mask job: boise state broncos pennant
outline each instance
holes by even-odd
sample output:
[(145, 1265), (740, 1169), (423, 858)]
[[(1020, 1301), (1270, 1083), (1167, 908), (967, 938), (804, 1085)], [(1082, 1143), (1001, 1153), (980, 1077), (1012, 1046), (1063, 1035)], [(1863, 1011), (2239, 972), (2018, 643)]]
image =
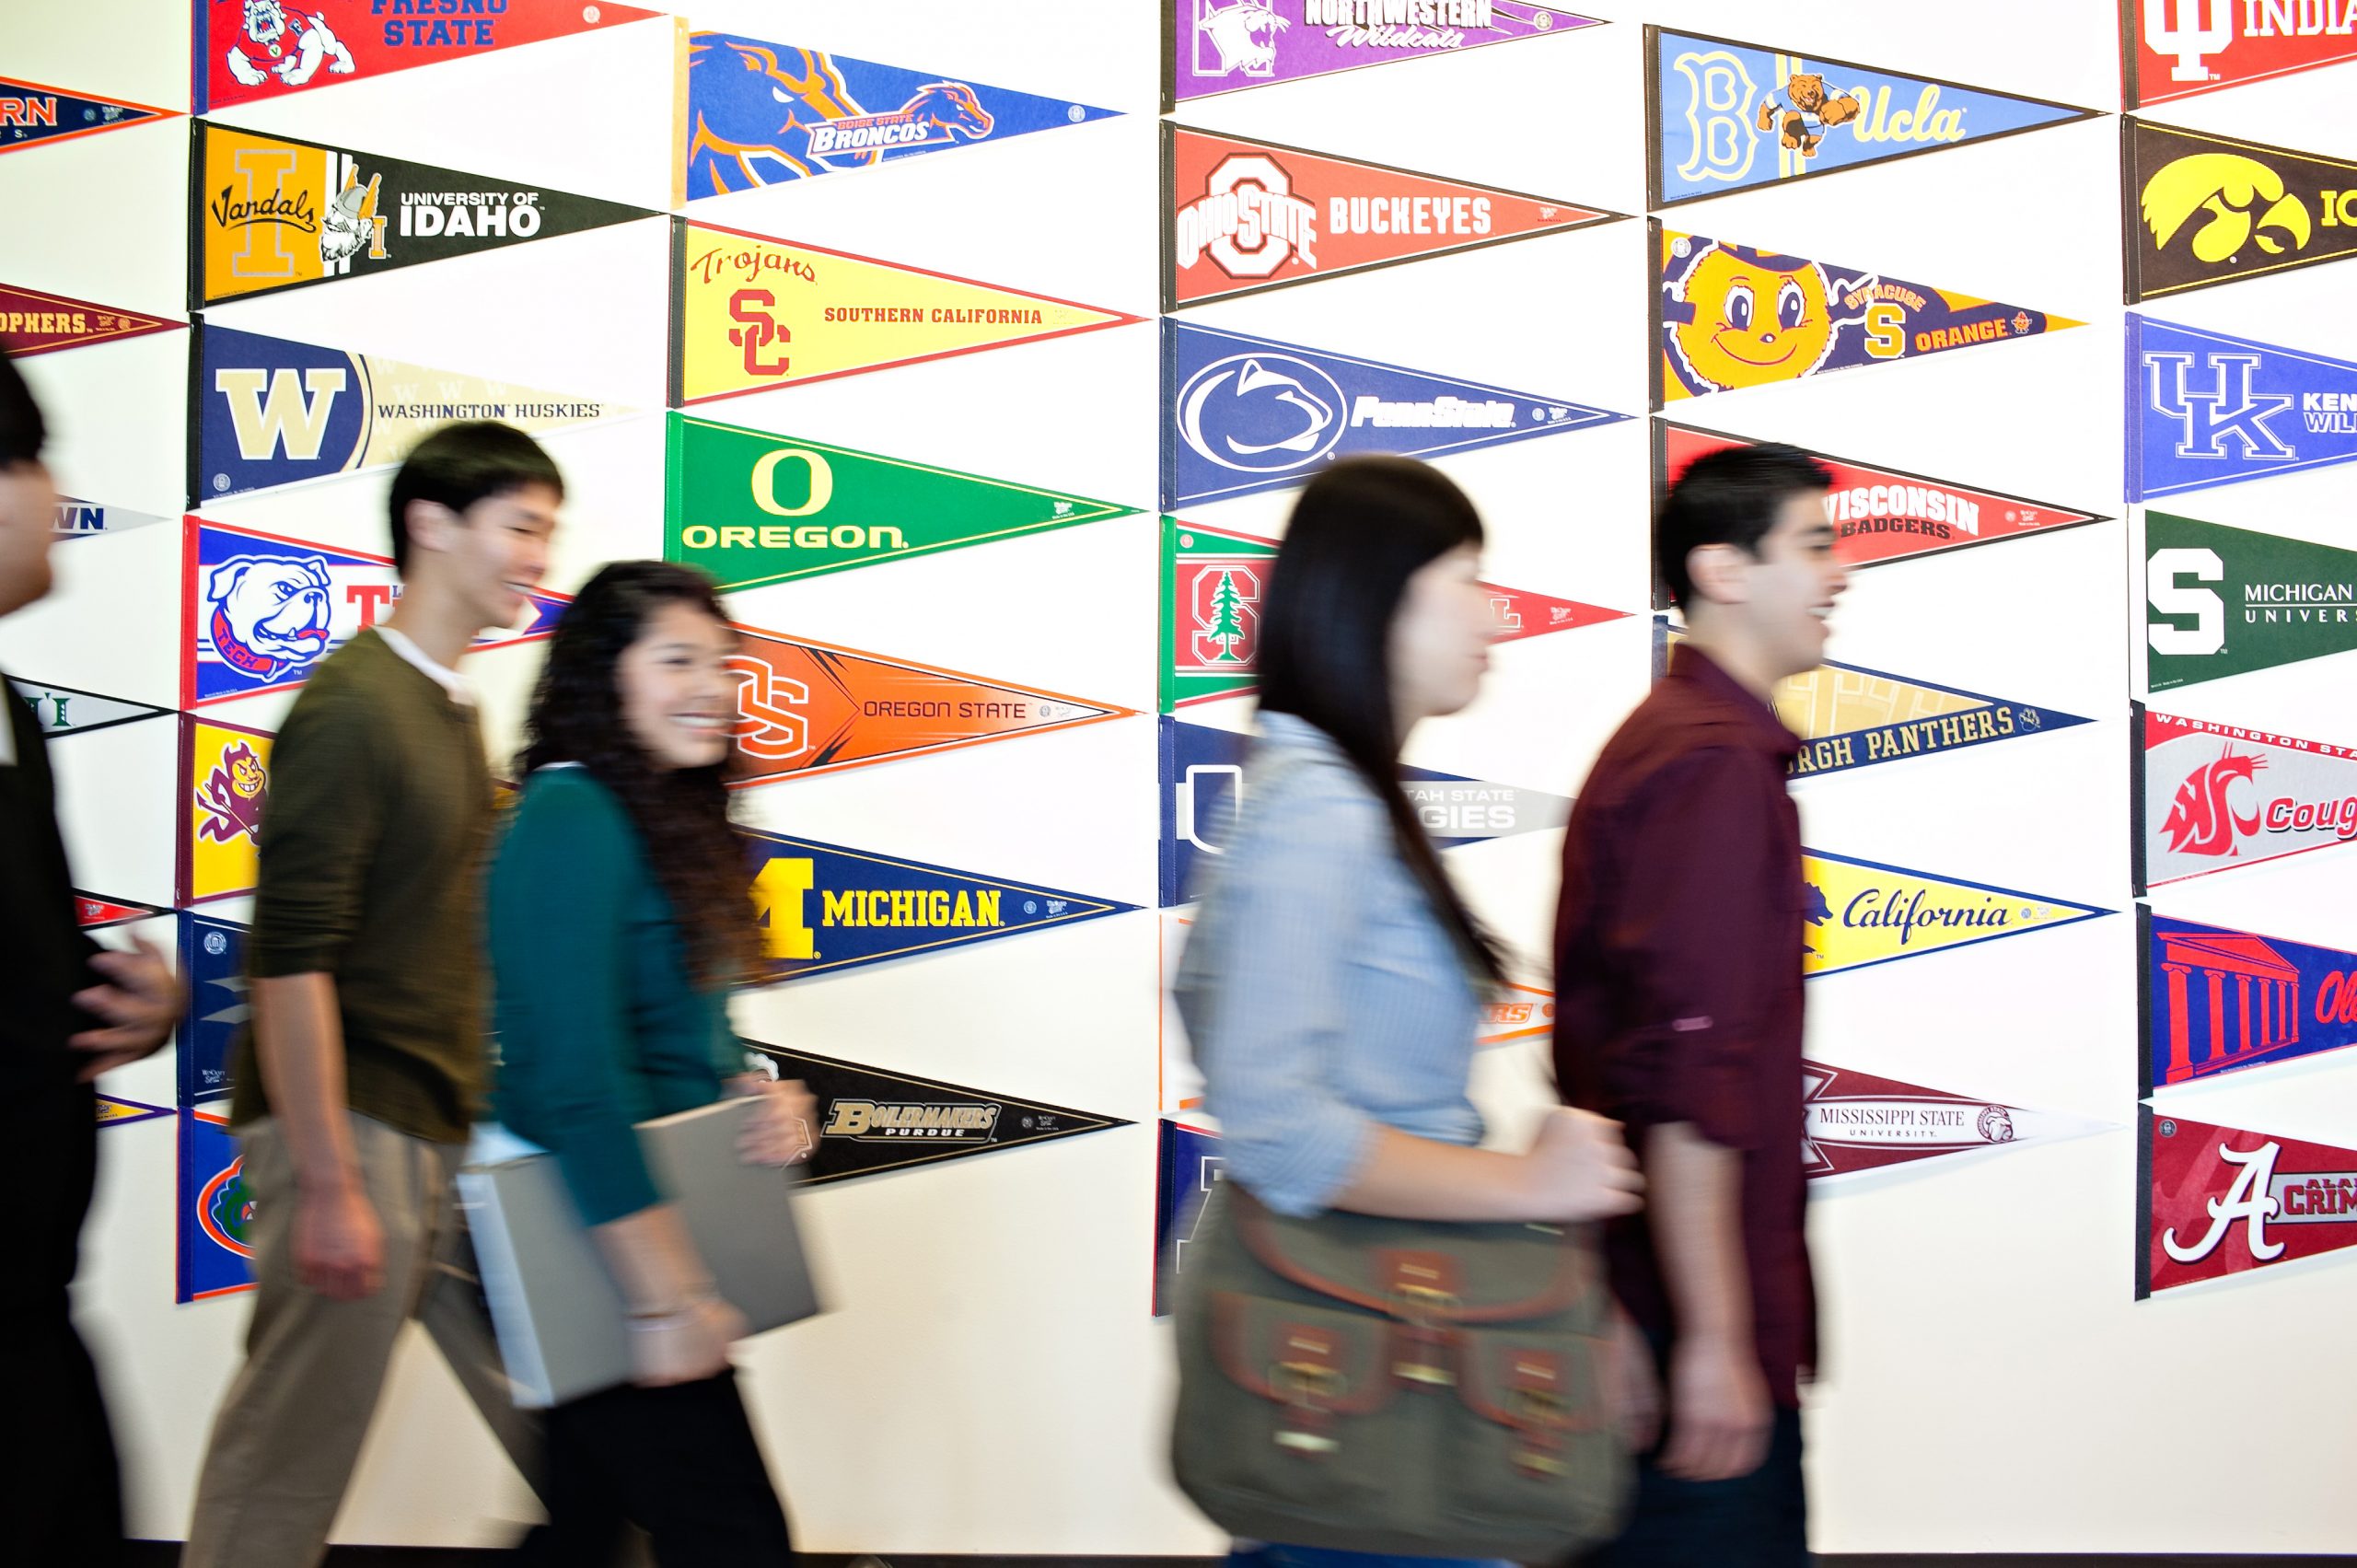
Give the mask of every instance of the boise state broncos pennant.
[(2126, 415), (2127, 498), (2132, 502), (2357, 459), (2357, 363), (2131, 313), (2126, 316)]
[(1175, 1285), (1188, 1263), (1187, 1249), (1195, 1243), (1204, 1202), (1225, 1175), (1225, 1158), (1219, 1152), (1220, 1139), (1216, 1132), (1162, 1117), (1157, 1122), (1157, 1175), (1152, 1316), (1167, 1316), (1175, 1309)]
[(1804, 1173), (1811, 1181), (1833, 1179), (1942, 1156), (2074, 1137), (2104, 1130), (2104, 1124), (2068, 1113), (2026, 1109), (1804, 1060)]
[(2285, 272), (2357, 255), (2357, 162), (2154, 124), (2131, 117), (2122, 117), (2123, 190), (2131, 203), (2124, 230), (2128, 303), (2135, 303), (2245, 278)]
[(184, 906), (252, 891), (257, 878), (259, 830), (270, 795), (270, 760), (274, 733), (189, 714), (181, 716), (180, 796), (176, 808), (178, 825), (176, 903)]
[(2097, 907), (1805, 848), (1803, 854), (1805, 890), (1804, 973), (1813, 978), (2081, 922), (2113, 912)]
[(2139, 1109), (2139, 1168), (2135, 1295), (2140, 1301), (2159, 1291), (2299, 1260), (2357, 1244), (2357, 1150), (2196, 1121), (2142, 1105)]
[(10, 677), (8, 682), (17, 698), (31, 707), (43, 734), (52, 738), (102, 729), (167, 714), (168, 710), (52, 684)]
[(11, 285), (0, 284), (0, 345), (13, 357), (18, 358), (180, 328), (186, 323)]
[(2131, 846), (2136, 890), (2345, 843), (2357, 837), (2357, 748), (2160, 713), (2131, 703)]
[(240, 1149), (225, 1119), (211, 1112), (182, 1109), (179, 1113), (176, 1302), (183, 1304), (252, 1288), (250, 1228), (255, 1214), (255, 1202), (243, 1178)]
[(1532, 0), (1164, 0), (1166, 66), (1163, 110), (1167, 112), (1181, 101), (1269, 84), (1558, 34), (1599, 25), (1599, 20)]
[(50, 144), (153, 120), (171, 117), (175, 111), (0, 76), (0, 153)]
[(182, 911), (179, 946), (180, 973), (187, 999), (176, 1038), (179, 1104), (184, 1109), (228, 1097), (233, 1087), (231, 1077), (235, 1040), (252, 1016), (243, 957), (248, 926)]
[(2140, 1094), (2357, 1045), (2357, 953), (2159, 915), (2139, 906)]
[(2299, 0), (2296, 7), (2283, 0), (2120, 0), (2124, 102), (2131, 109), (2243, 83), (2288, 75), (2357, 57), (2357, 0)]
[(2145, 513), (2146, 684), (2152, 692), (2357, 649), (2357, 552), (2238, 528), (2231, 528), (2148, 509)]

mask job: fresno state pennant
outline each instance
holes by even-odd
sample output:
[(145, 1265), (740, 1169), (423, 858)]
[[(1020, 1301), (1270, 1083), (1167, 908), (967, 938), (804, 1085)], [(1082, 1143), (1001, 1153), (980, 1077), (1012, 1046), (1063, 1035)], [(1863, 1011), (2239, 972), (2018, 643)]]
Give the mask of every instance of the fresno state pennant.
[(93, 930), (168, 914), (172, 912), (146, 904), (104, 897), (76, 890), (75, 896), (76, 920), (79, 929)]
[(2357, 552), (2147, 510), (2145, 520), (2147, 685), (2154, 691), (2357, 649)]
[(164, 715), (168, 710), (73, 689), (11, 677), (8, 683), (17, 697), (32, 708), (43, 735), (53, 738), (93, 731)]
[(2161, 916), (2139, 906), (2142, 1049), (2139, 1053), (2140, 1093), (2357, 1045), (2357, 953)]
[(2092, 117), (2094, 110), (1819, 57), (1648, 26), (1648, 206), (1655, 207), (1910, 157)]
[(2171, 128), (2122, 117), (2123, 190), (2133, 203), (2125, 227), (2127, 300), (2135, 303), (2243, 278), (2266, 275), (2346, 258), (2357, 248), (2357, 163), (2273, 146)]
[(1812, 978), (2071, 923), (2113, 912), (2095, 906), (1810, 850), (1803, 851), (1805, 895), (1804, 972)]
[(1526, 0), (1165, 0), (1166, 34), (1165, 112), (1184, 100), (1264, 85), (1597, 26), (1600, 20)]
[(13, 357), (18, 358), (180, 328), (186, 323), (0, 283), (0, 345)]
[(482, 252), (655, 215), (648, 209), (316, 143), (259, 134), (200, 120), (193, 122), (191, 308)]
[(1163, 310), (1606, 222), (1625, 215), (1263, 142), (1163, 122)]
[(2247, 82), (2304, 71), (2357, 56), (2357, 5), (2348, 0), (2120, 0), (2124, 101), (2130, 109)]
[(2136, 890), (2348, 842), (2357, 836), (2357, 749), (2150, 711), (2133, 703), (2131, 811), (2134, 820), (2132, 846)]
[(1176, 1280), (1187, 1265), (1186, 1251), (1194, 1240), (1205, 1201), (1225, 1174), (1225, 1157), (1218, 1153), (1220, 1136), (1211, 1130), (1164, 1118), (1158, 1121), (1156, 1203), (1152, 1315), (1165, 1317), (1174, 1311)]
[(2142, 1300), (2159, 1291), (2305, 1259), (2357, 1244), (2357, 1150), (2196, 1121), (2140, 1106), (2136, 1298)]
[(193, 0), (194, 105), (199, 113), (221, 108), (643, 19), (658, 13), (606, 0)]
[(49, 144), (156, 119), (171, 117), (175, 111), (56, 88), (0, 75), (0, 152)]
[(1812, 1061), (1804, 1061), (1804, 1173), (1811, 1180), (1842, 1177), (1944, 1155), (2079, 1136), (2104, 1129), (2101, 1123), (2065, 1113), (2026, 1109), (1940, 1091)]
[(2131, 313), (2126, 318), (2128, 393), (2126, 439), (2128, 500), (2142, 501), (2198, 489), (2349, 461), (2357, 456), (2357, 364)]
[(188, 998), (176, 1039), (180, 1104), (184, 1109), (229, 1096), (235, 1041), (252, 1016), (243, 955), (247, 926), (184, 912), (180, 915), (180, 973)]
[(694, 565), (713, 576), (723, 590), (739, 589), (1129, 515), (1134, 508), (775, 434), (730, 426), (674, 412), (668, 416), (665, 560)]
[(2083, 322), (1804, 258), (1662, 228), (1655, 221), (1659, 275), (1653, 296), (1655, 332), (1661, 347), (1655, 367), (1654, 408), (1677, 401), (2082, 326)]
[(174, 1114), (172, 1109), (99, 1093), (97, 1097), (97, 1122), (102, 1129)]
[(685, 138), (680, 174), (683, 200), (694, 200), (766, 185), (877, 166), (888, 161), (1109, 117), (1117, 111), (819, 51), (715, 31), (697, 31), (687, 38)]
[(60, 540), (113, 534), (175, 519), (169, 517), (135, 512), (123, 508), (67, 497), (60, 497), (52, 528), (53, 537)]
[(273, 733), (191, 715), (182, 716), (180, 784), (179, 806), (177, 903), (187, 906), (252, 890), (257, 877), (259, 828), (268, 804)]
[(1134, 316), (896, 263), (679, 219), (675, 219), (671, 401), (678, 406), (1135, 322)]
[(250, 1229), (255, 1213), (254, 1199), (244, 1181), (239, 1147), (225, 1119), (209, 1112), (184, 1109), (179, 1111), (176, 1302), (183, 1304), (252, 1288)]

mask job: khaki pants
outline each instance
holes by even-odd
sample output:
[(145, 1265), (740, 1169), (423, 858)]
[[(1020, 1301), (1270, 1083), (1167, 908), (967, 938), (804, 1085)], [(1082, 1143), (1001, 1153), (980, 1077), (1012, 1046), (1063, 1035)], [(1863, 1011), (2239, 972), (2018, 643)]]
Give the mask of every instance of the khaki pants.
[(403, 1323), (418, 1317), (527, 1481), (538, 1481), (538, 1420), (515, 1408), (473, 1279), (472, 1250), (457, 1209), (453, 1179), (465, 1149), (425, 1142), (353, 1112), (351, 1123), (363, 1184), (384, 1231), (384, 1286), (359, 1302), (333, 1302), (298, 1283), (291, 1253), (296, 1186), (290, 1153), (273, 1120), (258, 1121), (240, 1132), (243, 1175), (256, 1202), (252, 1229), (257, 1291), (246, 1357), (218, 1413), (202, 1472), (182, 1568), (317, 1568), (344, 1494)]

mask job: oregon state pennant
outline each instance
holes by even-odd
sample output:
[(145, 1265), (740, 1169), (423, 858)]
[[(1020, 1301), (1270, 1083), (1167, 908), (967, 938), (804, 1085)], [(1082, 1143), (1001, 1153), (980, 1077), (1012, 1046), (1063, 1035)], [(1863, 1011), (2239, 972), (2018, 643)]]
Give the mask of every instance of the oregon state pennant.
[(1458, 52), (1480, 46), (1552, 36), (1600, 25), (1598, 18), (1577, 15), (1532, 0), (1165, 0), (1165, 112), (1190, 99), (1270, 84)]
[(2095, 906), (1805, 849), (1805, 975), (1812, 978), (2063, 925), (2113, 912)]
[(2156, 712), (2131, 703), (2131, 840), (2135, 890), (2346, 843), (2357, 837), (2357, 749), (2341, 745)]
[(2347, 258), (2357, 251), (2357, 162), (2121, 118), (2123, 190), (2131, 205), (2124, 229), (2128, 303), (2131, 304), (2249, 277), (2262, 276)]
[(2126, 316), (2126, 444), (2128, 500), (2143, 501), (2223, 484), (2342, 463), (2357, 458), (2357, 363), (2131, 313)]
[(31, 706), (43, 734), (52, 738), (94, 731), (165, 715), (168, 710), (48, 683), (10, 677), (8, 683), (18, 699)]
[(2140, 1094), (2357, 1045), (2357, 953), (2158, 915), (2140, 905), (2139, 969), (2142, 1048), (2139, 1051)]
[(184, 1109), (179, 1111), (176, 1301), (182, 1304), (253, 1288), (251, 1228), (256, 1202), (244, 1179), (239, 1144), (223, 1118), (207, 1111)]
[(2288, 75), (2357, 57), (2357, 5), (2351, 0), (2300, 0), (2296, 6), (2282, 0), (2120, 0), (2124, 102), (2130, 109), (2244, 83)]
[(2357, 1150), (2196, 1121), (2141, 1105), (2135, 1295), (2140, 1301), (2159, 1291), (2304, 1260), (2357, 1244)]
[(1814, 1062), (1804, 1061), (1804, 1169), (1811, 1181), (1842, 1177), (1941, 1156), (2080, 1136), (2105, 1129), (2105, 1124), (2071, 1114), (2000, 1104)]
[(1169, 1315), (1175, 1308), (1175, 1284), (1189, 1262), (1187, 1251), (1195, 1243), (1205, 1200), (1224, 1176), (1225, 1158), (1219, 1152), (1220, 1137), (1215, 1132), (1165, 1117), (1157, 1121), (1157, 1166), (1155, 1262), (1152, 1312), (1156, 1318)]
[(2357, 552), (2236, 528), (2231, 528), (2148, 509), (2145, 513), (2146, 687), (2154, 691), (2357, 649)]
[(251, 1017), (244, 950), (247, 926), (183, 911), (180, 916), (180, 971), (187, 1000), (176, 1039), (179, 1102), (183, 1109), (227, 1097), (231, 1092), (235, 1041)]
[(17, 358), (182, 328), (186, 323), (11, 285), (0, 284), (0, 346)]
[(257, 879), (259, 828), (268, 805), (273, 733), (190, 714), (181, 717), (178, 849), (177, 903), (185, 906), (251, 891)]
[(0, 76), (0, 152), (50, 144), (174, 115), (175, 111)]

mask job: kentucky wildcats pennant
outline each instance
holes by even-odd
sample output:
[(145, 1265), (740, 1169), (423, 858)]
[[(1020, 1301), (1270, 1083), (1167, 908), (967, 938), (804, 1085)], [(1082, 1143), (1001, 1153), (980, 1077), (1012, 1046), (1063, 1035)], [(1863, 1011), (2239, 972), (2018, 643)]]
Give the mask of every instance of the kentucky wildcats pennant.
[(2136, 890), (2348, 842), (2357, 836), (2357, 749), (2151, 711), (2131, 703), (2133, 730), (2131, 791), (2133, 868)]
[(2357, 457), (2357, 363), (2169, 322), (2131, 312), (2127, 317), (2127, 499), (2142, 501), (2208, 487), (2344, 462)]
[(2357, 4), (2350, 0), (2300, 0), (2296, 6), (2279, 0), (2120, 0), (2124, 101), (2130, 109), (2243, 83), (2300, 72), (2357, 56)]
[(2269, 145), (2166, 127), (2122, 117), (2123, 189), (2132, 203), (2125, 226), (2127, 300), (2132, 303), (2347, 258), (2357, 247), (2357, 163)]
[(173, 1112), (170, 1108), (159, 1107), (105, 1094), (96, 1095), (98, 1124), (102, 1128), (116, 1127), (156, 1118), (171, 1116)]
[(46, 683), (11, 677), (8, 683), (18, 698), (32, 707), (43, 734), (52, 738), (98, 730), (164, 715), (168, 710)]
[(173, 115), (175, 111), (85, 94), (79, 94), (0, 75), (0, 152), (50, 144)]
[(194, 121), (191, 308), (493, 250), (654, 215), (648, 209), (372, 154)]
[(1165, 112), (1185, 100), (1265, 85), (1600, 26), (1599, 20), (1527, 0), (1166, 0)]
[(273, 733), (189, 714), (181, 717), (180, 824), (176, 903), (185, 906), (251, 891), (257, 877), (259, 828), (268, 802)]
[(53, 537), (60, 540), (113, 535), (178, 517), (135, 512), (123, 508), (67, 497), (60, 497), (52, 527)]
[(877, 166), (884, 162), (1111, 117), (1114, 110), (989, 86), (957, 77), (717, 31), (697, 31), (687, 38), (685, 122), (680, 177), (684, 201)]
[(1161, 505), (1164, 509), (1295, 486), (1335, 458), (1365, 451), (1424, 458), (1604, 424), (1629, 417), (1595, 408), (1164, 318), (1162, 325), (1163, 412)]
[(2107, 1129), (2105, 1124), (2074, 1115), (1998, 1104), (1811, 1061), (1804, 1061), (1805, 1114), (1803, 1146), (1805, 1177), (1812, 1180), (1839, 1178), (1940, 1156), (2074, 1137)]
[(18, 358), (185, 327), (185, 322), (145, 315), (20, 286), (0, 284), (0, 344), (13, 357)]
[(754, 897), (763, 931), (770, 981), (785, 981), (1127, 912), (1136, 906), (754, 830), (748, 833), (755, 866)]
[(1217, 1132), (1163, 1117), (1157, 1122), (1157, 1172), (1153, 1317), (1168, 1316), (1175, 1308), (1175, 1285), (1189, 1261), (1186, 1253), (1196, 1238), (1203, 1203), (1225, 1172)]
[(2357, 649), (2357, 552), (2148, 510), (2145, 514), (2146, 673), (2151, 692)]
[(2140, 993), (2142, 1047), (2139, 1052), (2140, 1094), (2357, 1045), (2357, 953), (2156, 915), (2139, 905)]
[(2146, 1299), (2154, 1292), (2302, 1260), (2357, 1244), (2357, 1150), (2196, 1121), (2140, 1106), (2136, 1299)]
[(2071, 923), (2113, 912), (2093, 906), (1811, 850), (1803, 851), (1806, 891), (1804, 971), (1812, 978)]
[(76, 921), (80, 929), (92, 930), (165, 915), (172, 912), (139, 902), (104, 897), (76, 890), (75, 896)]
[(183, 1304), (252, 1288), (250, 1228), (254, 1216), (254, 1200), (243, 1179), (241, 1154), (225, 1119), (209, 1112), (182, 1109), (179, 1113), (176, 1302)]
[(1264, 142), (1163, 122), (1163, 310), (1607, 222), (1625, 215)]
[(1662, 228), (1656, 221), (1660, 273), (1654, 299), (1655, 331), (1661, 348), (1655, 368), (1654, 408), (1676, 401), (2043, 333), (2084, 323), (1864, 272)]
[(1834, 60), (1648, 26), (1648, 205), (1656, 208), (1719, 194), (1933, 152), (2092, 117), (2094, 110)]
[(251, 1018), (244, 957), (247, 926), (184, 912), (180, 915), (180, 971), (187, 1000), (176, 1040), (180, 1105), (184, 1109), (228, 1096), (232, 1089), (231, 1073), (236, 1038)]

